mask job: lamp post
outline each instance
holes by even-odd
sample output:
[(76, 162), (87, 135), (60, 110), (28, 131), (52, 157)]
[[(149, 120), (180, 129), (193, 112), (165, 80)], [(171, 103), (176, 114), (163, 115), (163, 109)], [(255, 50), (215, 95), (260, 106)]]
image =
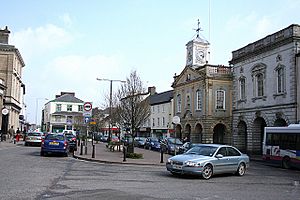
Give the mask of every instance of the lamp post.
[(112, 141), (111, 140), (112, 135), (111, 134), (111, 123), (112, 107), (112, 82), (117, 82), (126, 83), (126, 81), (120, 80), (104, 79), (96, 78), (96, 80), (101, 81), (109, 81), (110, 83), (110, 90), (109, 105), (109, 129), (108, 142)]
[(49, 100), (46, 98), (36, 98), (36, 110), (35, 121), (36, 127), (38, 124), (37, 125), (38, 118), (38, 104), (39, 100)]

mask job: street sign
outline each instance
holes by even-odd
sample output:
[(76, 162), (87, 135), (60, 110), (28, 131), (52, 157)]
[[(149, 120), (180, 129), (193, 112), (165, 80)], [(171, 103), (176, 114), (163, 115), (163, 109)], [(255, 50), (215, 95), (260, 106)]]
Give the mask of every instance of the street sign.
[(90, 102), (85, 102), (83, 106), (84, 111), (91, 111), (92, 109), (92, 103)]
[(84, 119), (85, 124), (89, 123), (91, 118), (92, 117), (85, 116)]
[(92, 115), (92, 102), (85, 102), (83, 106), (83, 116), (86, 117), (91, 117)]
[(6, 108), (4, 108), (3, 107), (2, 112), (3, 115), (7, 115), (9, 112), (10, 111)]

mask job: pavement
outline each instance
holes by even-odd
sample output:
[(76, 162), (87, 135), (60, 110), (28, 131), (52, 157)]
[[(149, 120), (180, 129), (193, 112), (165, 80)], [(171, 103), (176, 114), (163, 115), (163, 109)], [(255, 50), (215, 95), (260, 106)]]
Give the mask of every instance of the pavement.
[(157, 151), (146, 150), (146, 149), (135, 147), (134, 149), (134, 153), (142, 154), (144, 158), (138, 159), (126, 158), (126, 161), (124, 161), (124, 155), (122, 149), (118, 150), (116, 149), (112, 151), (106, 147), (107, 143), (100, 142), (96, 143), (94, 143), (95, 147), (95, 158), (92, 158), (92, 143), (88, 142), (87, 148), (87, 152), (85, 155), (85, 146), (83, 146), (82, 151), (81, 153), (81, 149), (80, 145), (75, 153), (74, 151), (74, 158), (90, 161), (105, 163), (125, 164), (144, 165), (150, 165), (165, 166), (165, 163), (169, 157), (173, 155), (163, 154), (163, 162), (161, 162), (161, 153)]
[[(124, 155), (122, 149), (120, 151), (116, 149), (115, 151), (111, 151), (106, 147), (107, 143), (100, 142), (94, 143), (95, 147), (95, 151), (94, 158), (92, 158), (92, 142), (88, 142), (87, 147), (83, 146), (81, 153), (81, 146), (78, 146), (78, 150), (74, 152), (73, 157), (77, 159), (95, 162), (115, 164), (120, 164), (141, 165), (164, 166), (168, 158), (172, 156), (168, 154), (163, 154), (163, 160), (161, 160), (161, 153), (157, 151), (146, 150), (146, 149), (135, 147), (134, 150), (135, 153), (143, 154), (143, 158), (139, 159), (126, 158), (126, 161), (124, 161)], [(0, 150), (18, 146), (24, 145), (23, 141), (18, 142), (15, 144), (12, 142), (4, 141), (0, 142)], [(262, 161), (261, 156), (250, 156), (250, 161)]]

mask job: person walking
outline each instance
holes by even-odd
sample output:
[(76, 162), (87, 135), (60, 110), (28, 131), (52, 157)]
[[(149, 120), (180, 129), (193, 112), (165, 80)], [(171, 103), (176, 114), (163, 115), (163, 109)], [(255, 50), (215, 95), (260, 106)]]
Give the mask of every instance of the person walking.
[(8, 132), (10, 139), (11, 143), (13, 141), (15, 134), (15, 132), (12, 125), (11, 127), (8, 131)]
[(16, 135), (16, 142), (19, 142), (20, 136), (20, 132), (19, 128), (17, 128)]

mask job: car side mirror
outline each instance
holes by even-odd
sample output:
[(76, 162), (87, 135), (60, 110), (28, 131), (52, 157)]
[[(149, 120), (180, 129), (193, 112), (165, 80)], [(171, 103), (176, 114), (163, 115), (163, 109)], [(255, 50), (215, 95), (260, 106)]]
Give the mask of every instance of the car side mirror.
[(221, 154), (217, 154), (215, 157), (219, 159), (223, 158), (223, 155)]

